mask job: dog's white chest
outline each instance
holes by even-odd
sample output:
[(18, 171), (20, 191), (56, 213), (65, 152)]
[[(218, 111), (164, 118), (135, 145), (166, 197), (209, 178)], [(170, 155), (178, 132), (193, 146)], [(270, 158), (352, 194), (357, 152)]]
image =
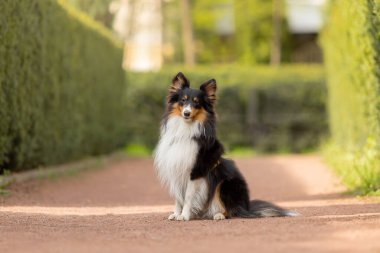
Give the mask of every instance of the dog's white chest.
[(180, 117), (173, 117), (168, 120), (166, 127), (161, 130), (161, 137), (155, 151), (155, 165), (161, 182), (169, 188), (170, 194), (178, 199), (183, 199), (185, 194), (187, 183), (189, 179), (191, 170), (194, 166), (199, 149), (199, 145), (193, 138), (200, 136), (201, 127), (200, 127), (199, 123), (190, 123), (186, 122)]

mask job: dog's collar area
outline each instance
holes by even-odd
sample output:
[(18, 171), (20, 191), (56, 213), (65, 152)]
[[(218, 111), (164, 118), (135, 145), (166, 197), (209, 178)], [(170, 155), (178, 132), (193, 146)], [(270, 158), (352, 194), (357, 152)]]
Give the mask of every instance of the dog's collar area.
[(214, 166), (210, 169), (213, 170), (220, 164), (220, 160), (217, 160), (217, 162), (213, 165)]

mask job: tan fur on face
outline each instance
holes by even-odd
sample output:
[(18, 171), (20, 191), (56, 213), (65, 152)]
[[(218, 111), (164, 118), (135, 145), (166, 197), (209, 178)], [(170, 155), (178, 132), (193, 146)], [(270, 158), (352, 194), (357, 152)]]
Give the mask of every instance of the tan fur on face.
[[(207, 112), (202, 108), (200, 109), (192, 108), (192, 111), (190, 116), (192, 120), (193, 121), (197, 121), (203, 123), (207, 118)], [(173, 103), (171, 114), (173, 116), (180, 116), (182, 117), (183, 106), (180, 106), (179, 103), (175, 103), (174, 105)]]
[(184, 108), (177, 103), (175, 103), (174, 105), (173, 103), (171, 114), (173, 116), (182, 116), (182, 109)]
[(206, 120), (207, 116), (207, 112), (202, 108), (200, 109), (193, 109), (194, 113), (193, 115), (194, 115), (193, 119), (196, 121), (203, 123)]

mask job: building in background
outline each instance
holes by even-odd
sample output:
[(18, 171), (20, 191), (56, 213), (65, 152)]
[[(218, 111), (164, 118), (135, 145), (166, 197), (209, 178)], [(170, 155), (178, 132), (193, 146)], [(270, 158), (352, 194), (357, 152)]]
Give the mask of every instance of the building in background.
[(136, 71), (152, 71), (160, 69), (163, 61), (162, 58), (162, 1), (158, 0), (116, 0), (110, 4), (110, 11), (114, 13), (115, 17), (114, 19), (113, 28), (117, 33), (125, 42), (123, 64), (124, 69)]
[(311, 62), (309, 63), (317, 62), (315, 63), (322, 62), (322, 51), (318, 44), (317, 40), (319, 31), (322, 29), (323, 23), (323, 10), (326, 0), (287, 0), (287, 20), (291, 36), (292, 48), (290, 58), (291, 62)]

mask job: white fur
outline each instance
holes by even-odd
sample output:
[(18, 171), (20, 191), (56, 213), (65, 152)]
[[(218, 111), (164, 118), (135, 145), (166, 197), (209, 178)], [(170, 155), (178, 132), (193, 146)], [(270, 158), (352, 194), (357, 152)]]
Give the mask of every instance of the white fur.
[(286, 211), (285, 215), (288, 216), (292, 217), (296, 217), (300, 215), (298, 212), (294, 211)]
[(174, 212), (168, 219), (187, 220), (189, 219), (203, 209), (207, 199), (208, 187), (207, 183), (204, 179), (190, 180), (190, 175), (191, 171), (194, 166), (199, 149), (199, 145), (194, 139), (194, 137), (199, 137), (204, 130), (202, 125), (198, 122), (188, 122), (179, 116), (171, 116), (168, 120), (165, 126), (162, 126), (160, 140), (155, 151), (155, 166), (161, 183), (168, 187), (170, 193), (176, 200), (176, 206)]
[(208, 208), (207, 212), (205, 214), (205, 218), (214, 218), (215, 220), (215, 215), (217, 214), (221, 214), (225, 213), (226, 210), (225, 209), (221, 204), (220, 201), (214, 198), (211, 203), (209, 207)]
[(187, 105), (183, 108), (182, 112), (182, 116), (184, 116), (184, 113), (187, 112), (191, 113), (192, 112), (192, 108), (191, 105)]
[(205, 204), (207, 200), (208, 192), (208, 187), (207, 182), (202, 177), (201, 179), (193, 180), (189, 180), (187, 186), (185, 196), (185, 200), (181, 215), (184, 217), (184, 220), (189, 220), (191, 217), (196, 215), (205, 208)]
[(168, 219), (171, 220), (175, 220), (177, 219), (179, 215), (181, 215), (182, 210), (182, 206), (176, 199), (175, 203), (175, 207), (174, 212), (170, 215), (169, 215)]
[(213, 217), (214, 220), (224, 220), (225, 218), (225, 216), (221, 213), (216, 213)]
[(155, 166), (157, 170), (160, 181), (169, 188), (170, 194), (178, 200), (181, 205), (183, 205), (187, 185), (190, 175), (191, 169), (193, 168), (199, 148), (197, 142), (192, 138), (199, 136), (201, 127), (199, 123), (188, 123), (181, 117), (175, 116), (169, 118), (166, 125), (161, 128), (161, 133), (160, 140), (155, 151)]

